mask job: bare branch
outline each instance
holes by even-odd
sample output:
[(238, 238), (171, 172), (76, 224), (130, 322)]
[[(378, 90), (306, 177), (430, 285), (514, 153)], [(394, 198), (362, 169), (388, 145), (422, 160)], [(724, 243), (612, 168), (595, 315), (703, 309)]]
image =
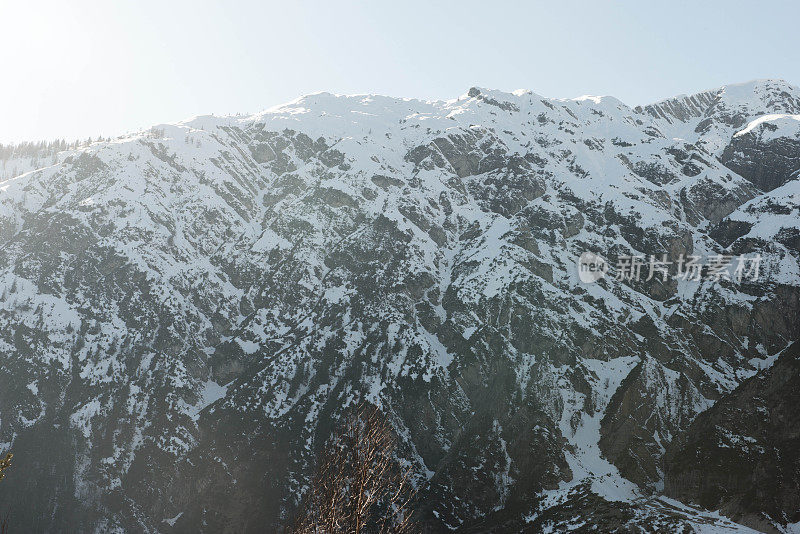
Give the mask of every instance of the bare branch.
[(368, 404), (363, 404), (344, 419), (342, 425), (329, 441), (320, 456), (316, 473), (304, 498), (300, 513), (291, 532), (298, 534), (374, 534), (405, 534), (418, 531), (412, 521), (411, 504), (415, 491), (411, 483), (411, 471), (399, 465), (394, 456), (395, 440), (392, 430), (378, 409)]

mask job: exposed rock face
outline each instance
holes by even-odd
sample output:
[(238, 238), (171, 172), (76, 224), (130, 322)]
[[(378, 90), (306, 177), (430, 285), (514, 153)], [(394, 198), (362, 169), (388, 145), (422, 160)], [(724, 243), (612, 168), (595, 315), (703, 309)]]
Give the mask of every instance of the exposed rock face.
[[(716, 521), (695, 508), (669, 512), (657, 496), (664, 484), (663, 454), (701, 412), (729, 393), (800, 335), (799, 180), (791, 174), (775, 182), (744, 176), (724, 164), (727, 149), (742, 169), (756, 168), (764, 146), (787, 146), (795, 131), (781, 127), (746, 153), (728, 147), (746, 140), (771, 115), (800, 115), (800, 89), (779, 81), (758, 81), (633, 109), (612, 98), (547, 99), (528, 92), (511, 94), (474, 88), (456, 101), (428, 102), (373, 96), (312, 95), (246, 119), (205, 117), (61, 153), (54, 164), (0, 183), (0, 449), (14, 447), (16, 471), (37, 484), (6, 479), (0, 487), (0, 502), (14, 509), (14, 525), (22, 531), (277, 532), (291, 517), (321, 448), (346, 406), (365, 399), (381, 406), (399, 437), (398, 458), (413, 468), (420, 493), (419, 515), (429, 532), (557, 528), (581, 514), (608, 530), (660, 523), (690, 527)], [(686, 281), (616, 277), (621, 256), (761, 254), (761, 271), (756, 280)], [(580, 283), (575, 261), (586, 250), (608, 258), (611, 272), (594, 285)]]
[[(606, 456), (615, 459), (615, 463), (623, 476), (652, 491), (660, 489), (663, 473), (659, 464), (651, 459), (661, 457), (666, 446), (702, 411), (710, 405), (710, 401), (703, 396), (693, 382), (688, 378), (689, 374), (670, 369), (651, 357), (646, 357), (628, 375), (612, 398), (606, 415), (602, 421), (600, 448)], [(665, 406), (666, 410), (653, 410), (653, 406)]]
[(752, 130), (741, 135), (736, 135), (722, 153), (721, 160), (726, 166), (746, 179), (762, 191), (771, 191), (795, 178), (800, 170), (800, 116), (779, 116), (775, 119), (762, 122)]
[(709, 509), (717, 509), (739, 521), (759, 529), (778, 532), (774, 524), (797, 523), (800, 519), (800, 345), (796, 342), (779, 356), (774, 365), (746, 381), (695, 419), (686, 432), (673, 442), (665, 458), (665, 490), (668, 495), (686, 501), (691, 501)]

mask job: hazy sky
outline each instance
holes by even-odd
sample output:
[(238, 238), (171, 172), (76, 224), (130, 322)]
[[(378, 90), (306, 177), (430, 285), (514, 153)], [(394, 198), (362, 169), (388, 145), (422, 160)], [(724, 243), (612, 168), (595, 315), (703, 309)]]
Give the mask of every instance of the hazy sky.
[(457, 97), (473, 85), (508, 90), (523, 88), (551, 97), (572, 97), (586, 94), (613, 95), (632, 105), (755, 78), (778, 77), (800, 84), (799, 4), (795, 2), (609, 2), (397, 1), (391, 2), (199, 1), (72, 1), (0, 0), (0, 142), (113, 135), (200, 114), (255, 112), (310, 92), (371, 93), (438, 99)]

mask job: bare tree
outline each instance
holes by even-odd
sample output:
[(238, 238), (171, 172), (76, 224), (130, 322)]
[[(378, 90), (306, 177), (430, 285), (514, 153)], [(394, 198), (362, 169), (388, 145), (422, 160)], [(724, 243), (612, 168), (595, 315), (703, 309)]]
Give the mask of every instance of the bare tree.
[(4, 471), (11, 466), (11, 459), (14, 455), (10, 453), (7, 453), (4, 459), (0, 459), (0, 481), (5, 477)]
[(411, 471), (398, 465), (394, 458), (395, 442), (392, 430), (376, 407), (363, 404), (345, 419), (340, 429), (330, 440), (320, 456), (316, 473), (304, 498), (298, 519), (290, 531), (294, 534), (405, 534), (417, 531), (416, 525), (412, 523), (410, 503), (415, 494), (410, 479)]
[[(4, 479), (5, 473), (3, 472), (11, 466), (11, 460), (13, 456), (11, 453), (7, 453), (5, 457), (0, 460), (0, 480)], [(8, 534), (8, 513), (6, 513), (4, 517), (0, 521), (0, 534)]]

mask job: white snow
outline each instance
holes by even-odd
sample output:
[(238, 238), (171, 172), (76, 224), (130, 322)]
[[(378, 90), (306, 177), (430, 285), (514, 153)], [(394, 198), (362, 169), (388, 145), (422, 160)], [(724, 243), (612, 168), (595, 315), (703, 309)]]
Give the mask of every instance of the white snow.
[(200, 391), (200, 399), (197, 404), (191, 407), (189, 411), (191, 417), (194, 421), (198, 420), (201, 412), (207, 407), (226, 396), (229, 384), (225, 385), (221, 385), (211, 380), (207, 380)]
[[(735, 133), (733, 137), (738, 137), (747, 134), (762, 124), (777, 122), (782, 125), (780, 126), (793, 127), (795, 131), (800, 131), (800, 114), (796, 115), (792, 114), (767, 114), (749, 122), (745, 128)], [(793, 124), (789, 121), (793, 121), (798, 124)]]

